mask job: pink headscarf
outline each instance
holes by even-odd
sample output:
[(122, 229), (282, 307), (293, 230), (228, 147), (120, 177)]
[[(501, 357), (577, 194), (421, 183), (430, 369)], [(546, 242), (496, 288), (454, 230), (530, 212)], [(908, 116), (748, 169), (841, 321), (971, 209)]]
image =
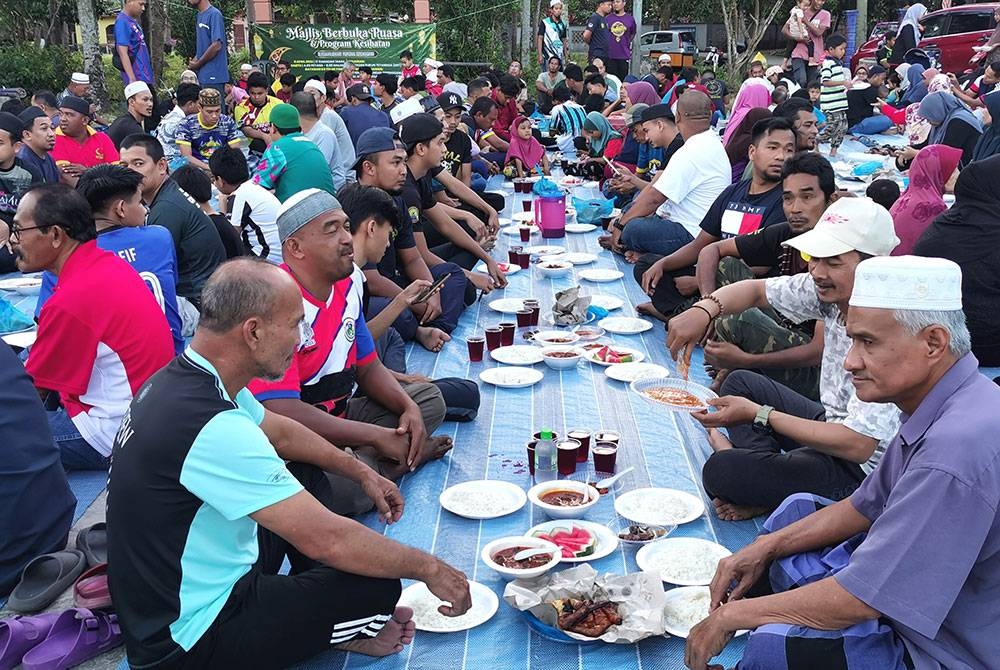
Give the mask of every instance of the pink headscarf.
[(647, 82), (639, 81), (625, 84), (628, 97), (632, 105), (641, 104), (646, 104), (650, 106), (656, 105), (661, 103), (661, 96), (657, 95), (656, 91), (652, 85)]
[(771, 103), (771, 91), (763, 84), (751, 84), (743, 88), (738, 94), (730, 117), (727, 123), (723, 137), (723, 145), (728, 144), (730, 138), (736, 131), (749, 111), (755, 108), (768, 108)]
[(540, 163), (545, 151), (543, 146), (535, 137), (525, 140), (519, 136), (517, 130), (519, 125), (529, 119), (522, 115), (518, 115), (514, 119), (509, 129), (510, 135), (510, 141), (506, 156), (506, 163), (511, 163), (515, 158), (519, 159), (526, 170), (532, 170)]
[[(920, 144), (927, 140), (931, 129), (931, 124), (919, 114), (920, 102), (907, 105), (905, 112), (905, 129), (910, 145)], [(924, 72), (934, 72), (927, 85), (927, 94), (938, 92), (951, 92), (951, 85), (947, 76), (934, 69), (929, 69)]]
[(896, 233), (901, 242), (890, 254), (897, 256), (910, 254), (915, 244), (929, 224), (940, 214), (948, 209), (943, 199), (945, 184), (958, 166), (963, 154), (963, 150), (940, 144), (935, 144), (922, 148), (912, 161), (909, 171), (909, 186), (901, 197), (895, 202), (890, 210)]

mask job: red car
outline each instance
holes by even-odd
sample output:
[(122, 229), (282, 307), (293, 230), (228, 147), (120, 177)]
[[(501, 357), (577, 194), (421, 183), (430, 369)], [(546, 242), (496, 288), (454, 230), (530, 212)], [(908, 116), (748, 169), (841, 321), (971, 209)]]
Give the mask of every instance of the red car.
[[(984, 3), (963, 5), (928, 13), (920, 22), (924, 28), (923, 34), (918, 46), (938, 61), (941, 65), (942, 71), (960, 75), (968, 69), (970, 60), (974, 54), (972, 47), (985, 43), (997, 26), (996, 14), (1000, 9), (1000, 3)], [(875, 52), (880, 39), (873, 39), (865, 43), (851, 58), (852, 71), (856, 69), (862, 59), (868, 64), (873, 64)]]

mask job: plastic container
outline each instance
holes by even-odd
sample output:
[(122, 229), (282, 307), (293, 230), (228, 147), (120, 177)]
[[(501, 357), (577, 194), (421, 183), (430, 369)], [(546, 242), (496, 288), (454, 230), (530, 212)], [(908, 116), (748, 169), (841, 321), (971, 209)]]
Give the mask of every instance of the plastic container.
[(551, 430), (544, 428), (540, 432), (539, 438), (535, 446), (535, 478), (536, 482), (543, 482), (552, 481), (557, 479), (557, 454), (553, 435)]
[(565, 195), (556, 197), (540, 196), (535, 198), (533, 209), (535, 216), (535, 222), (539, 229), (543, 238), (551, 239), (565, 237), (566, 214), (566, 206)]

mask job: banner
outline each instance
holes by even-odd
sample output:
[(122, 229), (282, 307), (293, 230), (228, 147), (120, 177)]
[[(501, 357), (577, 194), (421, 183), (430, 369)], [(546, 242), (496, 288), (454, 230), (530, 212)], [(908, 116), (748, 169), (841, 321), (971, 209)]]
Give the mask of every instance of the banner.
[(375, 75), (381, 72), (400, 73), (399, 53), (408, 49), (413, 53), (414, 62), (419, 65), (425, 58), (435, 56), (435, 24), (270, 24), (254, 26), (263, 58), (276, 62), (280, 60), (290, 61), (293, 73), (321, 74), (327, 69), (341, 69), (345, 62), (371, 67)]

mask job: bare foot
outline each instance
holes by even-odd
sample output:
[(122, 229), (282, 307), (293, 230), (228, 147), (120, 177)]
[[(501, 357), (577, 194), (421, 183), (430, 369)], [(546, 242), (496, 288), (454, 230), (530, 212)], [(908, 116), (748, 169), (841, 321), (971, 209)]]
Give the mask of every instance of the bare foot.
[(434, 460), (439, 459), (454, 447), (452, 439), (447, 436), (428, 436), (427, 440), (427, 444), (429, 448), (429, 459)]
[(422, 326), (418, 326), (416, 333), (416, 340), (426, 349), (435, 353), (439, 352), (445, 343), (451, 339), (450, 335), (437, 328)]
[(375, 657), (382, 657), (401, 652), (405, 646), (411, 643), (415, 634), (415, 624), (413, 620), (413, 611), (410, 607), (400, 606), (395, 609), (392, 615), (375, 637), (363, 637), (339, 644), (333, 647), (339, 650), (353, 652)]
[(670, 318), (663, 314), (653, 306), (651, 302), (646, 302), (640, 304), (635, 307), (637, 313), (640, 314), (650, 316), (666, 323)]
[(748, 520), (767, 513), (771, 510), (765, 507), (739, 506), (724, 502), (717, 498), (713, 500), (715, 512), (719, 519), (727, 521), (739, 521)]
[(734, 448), (732, 447), (731, 441), (716, 428), (710, 428), (708, 431), (708, 441), (714, 453), (717, 452)]
[(721, 386), (730, 372), (730, 370), (724, 369), (714, 369), (714, 375), (711, 374), (713, 381), (709, 388), (718, 394), (721, 390)]
[(612, 235), (601, 235), (598, 240), (599, 244), (602, 248), (612, 250)]

